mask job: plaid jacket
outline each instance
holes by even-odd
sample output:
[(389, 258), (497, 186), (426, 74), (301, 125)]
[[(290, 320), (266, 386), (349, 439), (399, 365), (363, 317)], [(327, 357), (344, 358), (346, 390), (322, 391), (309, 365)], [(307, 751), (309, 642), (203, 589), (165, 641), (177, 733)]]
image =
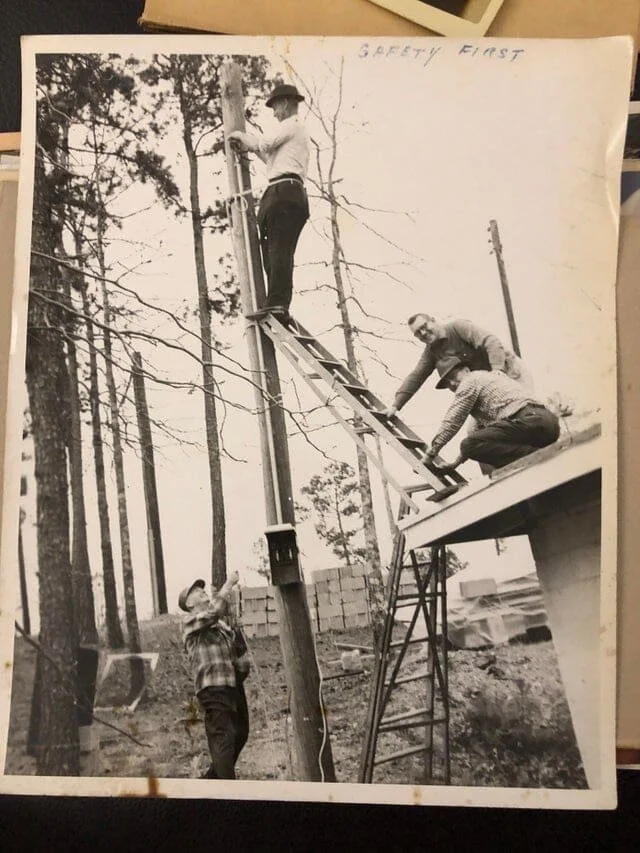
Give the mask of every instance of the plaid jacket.
[(461, 428), (469, 415), (473, 416), (480, 427), (512, 416), (525, 406), (532, 403), (540, 405), (540, 401), (526, 393), (525, 389), (518, 382), (499, 371), (490, 372), (478, 370), (470, 373), (463, 379), (455, 393), (455, 399), (447, 411), (436, 436), (432, 439), (431, 448), (437, 452), (454, 437)]
[(196, 695), (206, 687), (236, 687), (236, 671), (234, 665), (234, 654), (233, 650), (234, 632), (220, 617), (224, 604), (223, 599), (214, 599), (210, 608), (206, 610), (187, 614), (183, 624), (183, 640), (192, 670)]

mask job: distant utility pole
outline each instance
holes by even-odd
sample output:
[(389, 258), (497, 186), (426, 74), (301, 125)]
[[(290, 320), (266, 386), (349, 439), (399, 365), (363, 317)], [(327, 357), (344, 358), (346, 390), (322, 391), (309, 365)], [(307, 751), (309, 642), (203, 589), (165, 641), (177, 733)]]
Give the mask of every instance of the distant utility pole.
[[(272, 563), (271, 572), (280, 619), (280, 641), (289, 690), (298, 776), (300, 780), (335, 782), (335, 772), (322, 697), (317, 659), (304, 583), (301, 576), (297, 579), (278, 580)], [(281, 400), (281, 388), (273, 343), (255, 324), (246, 328), (252, 379), (256, 384), (256, 406), (261, 448), (267, 522), (270, 527), (288, 528), (294, 536), (295, 516), (286, 425)], [(222, 105), (232, 218), (232, 237), (237, 263), (242, 306), (246, 314), (263, 303), (265, 292), (247, 156), (238, 157), (231, 149), (228, 139), (229, 132), (245, 129), (241, 68), (234, 63), (228, 63), (221, 68)]]
[(154, 615), (164, 614), (168, 613), (162, 541), (151, 429), (140, 353), (134, 352), (132, 358), (132, 375), (142, 458), (143, 479), (147, 521), (149, 551), (151, 568), (151, 584), (153, 600)]
[(495, 253), (501, 284), (511, 339), (512, 348), (516, 355), (521, 356), (515, 321), (506, 272), (502, 252), (502, 247), (497, 222), (491, 219), (489, 226), (489, 230), (493, 247)]

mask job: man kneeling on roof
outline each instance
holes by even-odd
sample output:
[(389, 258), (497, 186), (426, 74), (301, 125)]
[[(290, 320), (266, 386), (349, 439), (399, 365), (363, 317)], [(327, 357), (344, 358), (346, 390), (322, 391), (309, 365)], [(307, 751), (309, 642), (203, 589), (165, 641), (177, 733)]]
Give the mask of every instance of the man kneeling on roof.
[(440, 468), (444, 471), (452, 470), (468, 459), (500, 468), (556, 441), (560, 431), (558, 418), (524, 388), (521, 384), (500, 371), (470, 370), (456, 355), (440, 359), (437, 366), (440, 379), (435, 388), (448, 388), (455, 392), (455, 398), (448, 410), (424, 458), (427, 463), (432, 462), (439, 452), (462, 428), (468, 416), (473, 416), (479, 428), (466, 436), (461, 443), (459, 456), (449, 465)]
[(235, 764), (249, 734), (249, 714), (243, 683), (249, 671), (248, 651), (241, 631), (230, 627), (225, 618), (232, 589), (238, 582), (238, 573), (234, 572), (210, 600), (205, 588), (205, 582), (199, 578), (179, 594), (179, 607), (187, 613), (183, 625), (183, 639), (193, 673), (196, 696), (204, 711), (206, 732), (211, 760), (210, 767), (201, 778), (210, 779), (235, 779)]

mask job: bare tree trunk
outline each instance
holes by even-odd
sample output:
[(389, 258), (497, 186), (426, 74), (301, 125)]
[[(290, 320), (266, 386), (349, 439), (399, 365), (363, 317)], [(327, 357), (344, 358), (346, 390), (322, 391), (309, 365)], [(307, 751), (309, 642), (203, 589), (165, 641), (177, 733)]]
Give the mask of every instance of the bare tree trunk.
[[(31, 296), (29, 304), (29, 324), (27, 342), (26, 376), (33, 433), (37, 500), (38, 550), (40, 616), (40, 640), (50, 659), (41, 659), (40, 696), (37, 712), (38, 724), (37, 772), (42, 775), (77, 775), (79, 771), (78, 727), (73, 686), (77, 668), (77, 640), (74, 620), (69, 535), (67, 465), (63, 407), (66, 387), (66, 373), (62, 338), (59, 332), (60, 317), (52, 317), (37, 296)], [(33, 246), (37, 250), (51, 255), (54, 241), (42, 162), (38, 156), (34, 194)], [(33, 286), (42, 290), (57, 289), (56, 273), (49, 262), (34, 258), (31, 273)]]
[(140, 353), (134, 352), (132, 359), (132, 371), (142, 459), (142, 469), (147, 520), (151, 569), (151, 581), (154, 604), (154, 615), (164, 614), (168, 612), (161, 530), (155, 468), (153, 442), (141, 358)]
[(176, 83), (183, 120), (183, 138), (189, 166), (191, 216), (193, 234), (199, 309), (205, 421), (212, 503), (212, 556), (211, 561), (212, 583), (215, 587), (220, 587), (226, 579), (227, 570), (226, 549), (226, 528), (217, 416), (214, 393), (215, 385), (212, 362), (211, 308), (209, 300), (204, 252), (202, 220), (198, 184), (198, 165), (193, 143), (192, 132), (182, 81), (178, 75)]
[[(395, 534), (397, 526), (395, 516), (393, 512), (388, 481), (383, 475), (382, 480), (383, 493), (390, 535), (392, 539)], [(378, 434), (374, 434), (374, 441), (376, 448), (376, 452), (382, 466), (384, 469), (384, 462), (380, 438)]]
[[(102, 210), (98, 214), (98, 233), (97, 248), (102, 286), (102, 297), (104, 317), (104, 334), (103, 341), (106, 379), (110, 411), (117, 496), (126, 620), (129, 650), (135, 653), (141, 651), (140, 636), (136, 605), (134, 576), (131, 553), (122, 445), (119, 416), (119, 407), (112, 363), (113, 358), (111, 336), (109, 325), (111, 321), (108, 292), (105, 279), (106, 272), (103, 246), (104, 222)], [(133, 659), (131, 663), (131, 698), (136, 696), (144, 689), (144, 664), (140, 659)]]
[(31, 634), (31, 626), (26, 578), (26, 571), (24, 555), (22, 530), (23, 526), (23, 511), (21, 507), (20, 512), (18, 547), (18, 555), (19, 575), (22, 615), (22, 626), (27, 634)]
[[(381, 634), (384, 623), (384, 613), (385, 597), (371, 488), (370, 475), (366, 453), (358, 445), (357, 450), (357, 461), (365, 543), (367, 556), (369, 591), (374, 639), (376, 643)], [(354, 375), (359, 376), (359, 369), (355, 353), (353, 328), (351, 324), (347, 306), (340, 259), (342, 253), (338, 217), (338, 207), (334, 192), (332, 175), (336, 151), (335, 135), (332, 140), (334, 148), (334, 155), (327, 183), (327, 191), (330, 204), (330, 215), (332, 239), (332, 265), (342, 323), (348, 366)], [(355, 423), (356, 429), (363, 424), (357, 418)]]
[[(88, 548), (84, 491), (80, 401), (78, 386), (78, 366), (76, 349), (73, 339), (73, 331), (69, 330), (67, 337), (67, 362), (69, 417), (68, 441), (72, 512), (72, 539), (71, 562), (72, 581), (78, 638), (80, 645), (94, 647), (98, 646), (98, 637), (95, 620), (95, 609)], [(68, 272), (64, 271), (61, 276), (63, 291), (63, 303), (72, 310), (71, 291)]]
[[(92, 438), (100, 534), (107, 637), (109, 649), (122, 649), (125, 644), (118, 608), (114, 563), (107, 494), (100, 411), (100, 396), (94, 328), (88, 319), (86, 329), (89, 358), (89, 397), (91, 414)], [(81, 281), (81, 289), (84, 315), (88, 317), (90, 309), (86, 281)]]

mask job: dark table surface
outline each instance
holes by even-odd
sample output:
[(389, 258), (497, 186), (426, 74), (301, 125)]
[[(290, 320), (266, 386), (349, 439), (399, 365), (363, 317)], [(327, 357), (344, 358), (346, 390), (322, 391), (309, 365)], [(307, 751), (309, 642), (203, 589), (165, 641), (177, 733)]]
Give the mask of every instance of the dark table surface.
[[(134, 800), (0, 796), (0, 850), (37, 850), (148, 851), (214, 848), (232, 850), (339, 850), (346, 843), (367, 850), (438, 850), (474, 849), (536, 851), (563, 850), (574, 844), (586, 851), (637, 849), (640, 832), (640, 772), (622, 771), (618, 773), (620, 806), (617, 812), (540, 812), (521, 810), (439, 808), (417, 809), (371, 806), (314, 805), (256, 802)], [(145, 0), (0, 0), (0, 132), (20, 130), (20, 36), (30, 34), (141, 34), (137, 23)]]
[(144, 6), (144, 0), (0, 0), (0, 132), (20, 131), (20, 37), (24, 35), (47, 34), (133, 34), (142, 32), (137, 23)]

